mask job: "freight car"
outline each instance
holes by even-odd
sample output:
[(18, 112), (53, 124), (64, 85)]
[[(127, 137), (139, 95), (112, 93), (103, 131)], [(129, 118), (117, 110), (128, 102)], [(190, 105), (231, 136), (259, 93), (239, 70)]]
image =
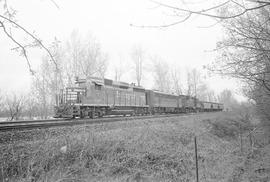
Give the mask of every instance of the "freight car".
[(108, 79), (104, 79), (93, 77), (86, 79), (81, 79), (77, 78), (75, 82), (76, 87), (68, 87), (61, 90), (57, 98), (57, 104), (55, 107), (55, 118), (73, 118), (78, 117), (82, 118), (87, 117), (92, 118), (97, 117), (101, 117), (105, 115), (140, 115), (160, 113), (180, 113), (202, 111), (216, 111), (221, 110), (221, 104), (218, 103), (202, 102), (195, 98), (190, 96), (169, 94), (154, 90), (146, 90), (145, 88), (123, 82), (118, 82)]
[(224, 108), (223, 104), (220, 103), (210, 102), (201, 101), (201, 107), (203, 112), (209, 112), (218, 111), (222, 111)]

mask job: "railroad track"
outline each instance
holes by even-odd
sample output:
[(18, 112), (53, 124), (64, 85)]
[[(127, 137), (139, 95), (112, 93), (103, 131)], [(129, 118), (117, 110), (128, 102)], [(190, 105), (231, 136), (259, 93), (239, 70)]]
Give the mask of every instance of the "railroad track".
[(180, 114), (172, 114), (156, 115), (152, 115), (129, 117), (108, 117), (104, 118), (84, 119), (59, 119), (39, 120), (20, 121), (6, 122), (0, 122), (0, 132), (4, 132), (8, 131), (33, 129), (42, 128), (60, 127), (67, 126), (81, 125), (85, 125), (99, 123), (111, 122), (120, 121), (132, 120), (145, 119), (160, 118), (164, 117), (185, 116), (193, 114), (194, 113), (182, 114), (184, 113)]
[(17, 124), (23, 124), (34, 123), (45, 122), (43, 123), (48, 122), (54, 122), (59, 121), (70, 120), (72, 119), (44, 119), (40, 120), (24, 120), (8, 121), (0, 122), (0, 126), (2, 125)]

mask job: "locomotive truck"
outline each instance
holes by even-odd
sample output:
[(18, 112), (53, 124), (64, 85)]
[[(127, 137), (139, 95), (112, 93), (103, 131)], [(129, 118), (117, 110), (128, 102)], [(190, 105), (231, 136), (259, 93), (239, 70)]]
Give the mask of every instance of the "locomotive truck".
[(75, 85), (74, 87), (69, 87), (62, 89), (57, 97), (57, 104), (55, 107), (55, 118), (73, 118), (78, 117), (83, 118), (87, 117), (92, 118), (97, 117), (101, 117), (105, 115), (142, 115), (160, 113), (177, 113), (223, 111), (223, 104), (219, 103), (200, 101), (194, 97), (183, 95), (178, 95), (166, 93), (155, 90), (149, 90), (134, 84), (130, 84), (123, 82), (119, 82), (108, 79), (103, 79), (95, 77), (92, 77), (87, 79), (82, 79), (76, 78)]

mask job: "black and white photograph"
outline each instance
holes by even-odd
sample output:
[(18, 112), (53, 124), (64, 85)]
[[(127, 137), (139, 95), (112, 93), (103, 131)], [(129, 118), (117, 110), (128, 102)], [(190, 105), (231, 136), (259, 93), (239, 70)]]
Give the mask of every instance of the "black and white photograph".
[(0, 182), (270, 182), (270, 0), (76, 0), (0, 0)]

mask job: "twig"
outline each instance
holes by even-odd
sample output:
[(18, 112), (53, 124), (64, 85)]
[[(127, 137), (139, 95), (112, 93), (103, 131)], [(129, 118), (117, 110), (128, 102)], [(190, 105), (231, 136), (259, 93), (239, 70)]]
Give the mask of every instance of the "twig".
[(175, 25), (179, 24), (184, 22), (191, 17), (192, 13), (190, 13), (183, 19), (172, 23), (161, 25), (151, 25), (153, 26), (149, 25), (140, 25), (142, 26), (130, 24), (130, 26), (141, 28), (165, 28)]
[[(246, 8), (242, 5), (234, 1), (229, 0), (212, 7), (205, 9), (204, 9), (197, 11), (186, 9), (174, 6), (167, 4), (162, 3), (154, 0), (150, 0), (158, 6), (159, 6), (171, 9), (174, 11), (183, 12), (188, 13), (182, 20), (167, 24), (161, 25), (151, 26), (139, 26), (131, 24), (130, 25), (135, 27), (146, 28), (164, 28), (176, 25), (184, 22), (188, 19), (194, 14), (204, 16), (221, 20), (231, 19), (242, 16), (243, 15), (249, 11), (251, 11), (265, 7), (270, 5), (270, 2), (260, 1), (252, 1), (252, 2), (260, 4), (260, 5), (249, 8)], [(217, 9), (222, 7), (231, 2), (235, 4), (243, 9), (242, 11), (236, 14), (232, 15), (224, 16), (212, 14), (208, 13), (209, 11)]]
[(238, 17), (244, 14), (249, 11), (251, 11), (265, 7), (270, 5), (270, 2), (266, 2), (262, 5), (257, 6), (250, 8), (246, 8), (241, 12), (231, 16), (221, 16), (212, 14), (204, 13), (211, 10), (216, 9), (223, 6), (229, 2), (227, 0), (226, 2), (210, 8), (206, 9), (207, 10), (194, 11), (186, 9), (180, 8), (166, 4), (155, 1), (151, 1), (153, 2), (160, 5), (161, 6), (171, 9), (184, 12), (200, 15), (209, 17), (213, 18), (224, 19), (230, 19)]
[[(55, 65), (57, 70), (58, 70), (57, 62), (56, 61), (48, 48), (45, 46), (44, 45), (40, 40), (31, 33), (28, 31), (23, 27), (14, 21), (2, 15), (0, 15), (0, 18), (4, 18), (2, 19), (6, 20), (17, 27), (23, 31), (38, 43), (48, 54), (51, 59), (51, 61), (53, 61)], [(10, 37), (14, 43), (15, 42), (18, 46), (22, 48), (20, 44), (9, 34), (8, 35), (9, 35), (9, 39)], [(6, 34), (8, 33), (7, 32), (5, 32)], [(24, 47), (23, 50), (25, 50)], [(2, 24), (3, 26), (3, 23)]]
[(16, 44), (22, 49), (22, 53), (26, 60), (30, 71), (34, 76), (34, 71), (32, 70), (30, 62), (27, 55), (27, 52), (24, 46), (22, 45), (12, 37), (13, 36), (9, 34), (6, 29), (4, 23), (0, 21), (0, 24), (3, 29), (4, 33)]
[(60, 8), (56, 2), (53, 0), (49, 0), (58, 8), (56, 9), (60, 9)]

